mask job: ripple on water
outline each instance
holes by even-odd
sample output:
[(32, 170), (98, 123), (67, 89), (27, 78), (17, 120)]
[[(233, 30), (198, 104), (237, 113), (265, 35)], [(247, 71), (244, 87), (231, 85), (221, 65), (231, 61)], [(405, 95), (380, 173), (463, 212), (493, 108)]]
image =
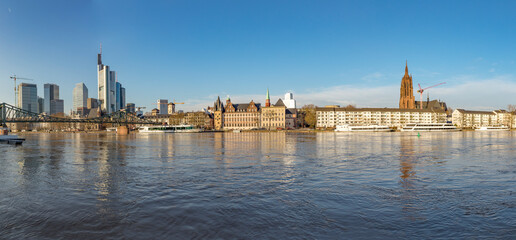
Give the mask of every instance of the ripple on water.
[(461, 133), (427, 133), (420, 137), (400, 133), (354, 134), (319, 133), (315, 134), (267, 133), (220, 133), (118, 136), (113, 134), (27, 134), (25, 144), (19, 148), (0, 144), (0, 223), (0, 237), (10, 239), (90, 239), (94, 238), (125, 239), (182, 239), (201, 238), (216, 239), (293, 238), (297, 239), (376, 238), (510, 238), (515, 235), (516, 215), (516, 168), (513, 159), (516, 150), (512, 132), (486, 133), (465, 132)]

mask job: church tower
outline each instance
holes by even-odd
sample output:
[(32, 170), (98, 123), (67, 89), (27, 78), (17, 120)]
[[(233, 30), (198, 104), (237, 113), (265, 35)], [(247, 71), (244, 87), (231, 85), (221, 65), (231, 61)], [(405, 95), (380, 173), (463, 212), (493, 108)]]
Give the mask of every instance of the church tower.
[(270, 107), (270, 101), (269, 90), (267, 87), (267, 92), (266, 96), (265, 107)]
[(408, 74), (408, 63), (406, 62), (405, 74), (402, 79), (400, 91), (400, 95), (399, 108), (402, 109), (415, 109), (415, 99), (414, 95), (413, 90), (412, 76)]

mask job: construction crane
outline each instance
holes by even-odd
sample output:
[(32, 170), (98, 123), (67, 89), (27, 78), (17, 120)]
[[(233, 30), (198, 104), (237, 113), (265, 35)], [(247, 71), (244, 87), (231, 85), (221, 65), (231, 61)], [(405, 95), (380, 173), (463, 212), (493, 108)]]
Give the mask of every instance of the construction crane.
[(446, 83), (447, 82), (444, 82), (422, 89), (419, 83), (418, 82), (419, 90), (416, 91), (420, 94), (420, 109), (423, 109), (423, 92), (428, 89), (431, 88), (441, 85)]
[(15, 75), (9, 77), (14, 80), (14, 84), (15, 100), (15, 106), (18, 107), (17, 102), (17, 96), (18, 94), (16, 82), (17, 79), (23, 80), (27, 80), (32, 81), (33, 79), (18, 77)]
[(178, 104), (184, 104), (184, 102), (176, 102), (174, 98), (173, 103), (177, 105)]

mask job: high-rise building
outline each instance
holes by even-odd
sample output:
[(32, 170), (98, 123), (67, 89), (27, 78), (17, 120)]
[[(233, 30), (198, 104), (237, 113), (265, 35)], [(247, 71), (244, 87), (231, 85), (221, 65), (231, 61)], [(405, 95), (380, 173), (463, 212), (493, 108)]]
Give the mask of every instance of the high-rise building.
[(293, 93), (287, 92), (285, 95), (285, 99), (283, 101), (284, 105), (285, 103), (286, 108), (291, 108), (295, 109), (296, 107), (296, 102), (294, 98), (293, 97)]
[(121, 109), (121, 83), (117, 82), (116, 83), (116, 105), (115, 110), (117, 111)]
[(110, 71), (109, 65), (103, 65), (101, 57), (102, 51), (98, 54), (98, 63), (97, 67), (98, 77), (98, 98), (100, 107), (103, 112), (108, 114), (114, 112), (118, 110), (120, 105), (117, 105), (117, 99), (116, 76), (116, 71)]
[(87, 106), (88, 93), (88, 89), (85, 85), (84, 83), (77, 83), (76, 86), (73, 91), (73, 111), (78, 112), (78, 109), (81, 108), (86, 108)]
[(415, 109), (415, 99), (413, 91), (412, 75), (409, 75), (408, 70), (408, 63), (406, 63), (405, 74), (402, 79), (400, 90), (400, 95), (399, 108), (404, 109)]
[(136, 108), (134, 103), (127, 103), (126, 108), (127, 112), (135, 113), (136, 112)]
[(168, 100), (164, 99), (158, 99), (157, 101), (158, 109), (160, 114), (167, 114), (168, 112)]
[(56, 115), (54, 114), (64, 113), (64, 100), (60, 99), (54, 99), (50, 101), (51, 105), (50, 108), (51, 110), (50, 115)]
[(125, 109), (126, 105), (126, 101), (125, 88), (123, 87), (121, 87), (120, 92), (120, 109)]
[(37, 88), (37, 84), (32, 84), (22, 83), (18, 85), (18, 105), (17, 107), (30, 112), (37, 113), (38, 111), (38, 103)]
[(175, 103), (171, 102), (172, 103), (168, 103), (168, 114), (174, 114), (175, 112)]
[(38, 113), (40, 114), (44, 112), (44, 98), (38, 97)]
[(98, 105), (98, 100), (94, 98), (88, 98), (87, 101), (87, 109), (89, 109), (98, 108), (99, 104)]
[(53, 114), (50, 112), (53, 112), (51, 106), (51, 101), (57, 99), (59, 99), (59, 86), (55, 84), (50, 84), (46, 83), (48, 84), (44, 84), (44, 112), (48, 114)]

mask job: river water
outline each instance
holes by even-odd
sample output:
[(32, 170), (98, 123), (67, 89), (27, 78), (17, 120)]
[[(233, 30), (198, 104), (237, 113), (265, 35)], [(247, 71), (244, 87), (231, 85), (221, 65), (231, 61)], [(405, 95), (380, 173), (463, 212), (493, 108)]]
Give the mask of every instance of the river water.
[(424, 133), (419, 137), (412, 133), (283, 133), (242, 133), (159, 134), (131, 134), (127, 136), (112, 134), (25, 134), (26, 142), (21, 146), (0, 145), (0, 239), (193, 239), (349, 239), (492, 238), (515, 238), (516, 231), (516, 132), (483, 132)]

